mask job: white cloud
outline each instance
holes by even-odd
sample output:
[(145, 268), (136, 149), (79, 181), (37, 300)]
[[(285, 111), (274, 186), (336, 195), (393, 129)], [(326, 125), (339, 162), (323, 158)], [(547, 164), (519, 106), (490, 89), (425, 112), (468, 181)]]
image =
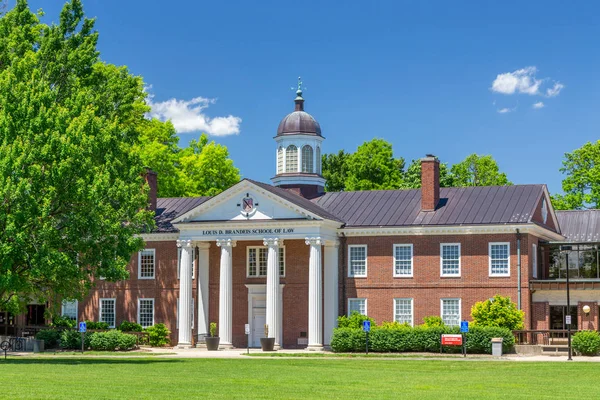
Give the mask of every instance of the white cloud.
[(546, 95), (549, 97), (553, 97), (558, 96), (558, 95), (565, 86), (562, 84), (558, 82), (555, 82), (554, 86), (552, 88), (548, 88), (546, 91)]
[(512, 112), (516, 110), (516, 108), (502, 108), (497, 110), (498, 113), (503, 114)]
[(535, 75), (537, 71), (537, 67), (531, 66), (511, 72), (498, 74), (492, 85), (491, 90), (498, 93), (505, 94), (523, 93), (531, 95), (539, 94), (539, 89), (542, 83), (542, 80), (536, 79)]
[(535, 109), (540, 109), (544, 107), (545, 106), (543, 102), (539, 101), (541, 102), (534, 103), (532, 107)]
[(206, 108), (215, 103), (217, 99), (212, 99), (200, 97), (196, 97), (189, 100), (181, 100), (173, 98), (162, 102), (153, 102), (153, 96), (149, 95), (147, 100), (148, 104), (151, 108), (149, 115), (162, 121), (171, 120), (175, 128), (178, 133), (187, 133), (201, 131), (214, 136), (222, 136), (235, 135), (240, 133), (241, 118), (231, 115), (223, 117), (208, 117), (205, 113)]

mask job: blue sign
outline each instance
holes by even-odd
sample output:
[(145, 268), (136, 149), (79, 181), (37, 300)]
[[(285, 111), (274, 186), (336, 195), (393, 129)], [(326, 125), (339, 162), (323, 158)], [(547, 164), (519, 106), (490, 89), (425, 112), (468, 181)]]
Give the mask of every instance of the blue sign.
[(368, 332), (370, 331), (371, 327), (371, 322), (368, 320), (364, 321), (363, 322), (363, 331)]
[(86, 326), (86, 322), (79, 322), (79, 332), (83, 333), (86, 332), (87, 328)]
[(460, 329), (461, 333), (468, 333), (469, 331), (468, 321), (461, 321), (461, 324)]

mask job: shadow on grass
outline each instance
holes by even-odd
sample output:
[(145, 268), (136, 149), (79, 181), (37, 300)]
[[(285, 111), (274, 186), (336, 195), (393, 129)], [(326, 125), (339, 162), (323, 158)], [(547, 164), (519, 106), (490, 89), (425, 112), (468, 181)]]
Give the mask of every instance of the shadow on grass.
[(100, 357), (88, 358), (25, 358), (8, 357), (5, 361), (4, 358), (0, 359), (0, 366), (6, 364), (15, 364), (24, 365), (33, 364), (40, 365), (44, 364), (51, 365), (109, 365), (111, 364), (115, 365), (119, 364), (138, 365), (164, 363), (180, 363), (184, 361), (183, 359), (179, 359), (135, 358), (102, 358)]

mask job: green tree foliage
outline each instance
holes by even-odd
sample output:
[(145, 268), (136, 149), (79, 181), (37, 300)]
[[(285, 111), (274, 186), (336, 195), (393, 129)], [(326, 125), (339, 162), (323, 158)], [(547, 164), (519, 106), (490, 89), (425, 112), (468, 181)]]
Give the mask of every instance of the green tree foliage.
[(347, 177), (347, 161), (350, 155), (342, 150), (340, 150), (336, 155), (335, 153), (329, 154), (322, 154), (322, 176), (326, 179), (325, 190), (329, 192), (336, 192), (345, 190)]
[(471, 154), (465, 158), (462, 162), (453, 165), (451, 169), (452, 179), (452, 184), (457, 187), (478, 186), (504, 186), (513, 184), (507, 178), (506, 174), (499, 172), (499, 168), (496, 162), (491, 155), (485, 155), (481, 156), (476, 154)]
[(339, 316), (337, 322), (338, 320), (338, 327), (343, 328), (362, 329), (364, 321), (370, 321), (373, 326), (375, 325), (375, 321), (371, 318), (365, 315), (363, 315), (356, 311), (353, 311), (349, 317), (345, 315)]
[(134, 152), (139, 155), (145, 165), (157, 172), (158, 178), (158, 197), (213, 196), (228, 188), (240, 180), (239, 169), (235, 167), (226, 147), (209, 140), (207, 134), (202, 134), (198, 140), (191, 140), (187, 148), (182, 149), (178, 146), (179, 138), (173, 126), (170, 121), (164, 122), (154, 119), (144, 122), (140, 143), (134, 148)]
[(573, 209), (600, 208), (600, 140), (593, 142), (589, 142), (570, 153), (566, 153), (563, 162), (563, 167), (559, 170), (567, 176), (563, 179), (562, 186), (565, 195), (559, 195), (553, 196), (553, 206), (557, 209)]
[(392, 189), (396, 189), (400, 187), (402, 182), (402, 174), (404, 166), (404, 159), (394, 159), (391, 144), (385, 140), (376, 138), (359, 146), (356, 152), (349, 156), (347, 163), (347, 168), (348, 174), (346, 182), (346, 190), (350, 191)]
[[(400, 188), (407, 189), (415, 189), (421, 187), (421, 158), (416, 160), (412, 160), (410, 164), (404, 173), (402, 187)], [(440, 163), (440, 187), (453, 187), (453, 176), (449, 173), (448, 167), (446, 163)]]
[(506, 328), (511, 330), (519, 330), (523, 329), (524, 311), (518, 310), (516, 304), (512, 302), (510, 298), (497, 295), (492, 300), (488, 299), (484, 301), (478, 302), (471, 308), (471, 315), (473, 320), (473, 324), (477, 326), (482, 326)]
[[(127, 278), (126, 266), (132, 254), (143, 247), (143, 241), (135, 236), (152, 223), (151, 213), (145, 211), (147, 192), (143, 190), (143, 163), (130, 151), (138, 142), (140, 125), (147, 110), (142, 80), (130, 74), (126, 68), (100, 62), (96, 46), (99, 35), (94, 30), (94, 21), (84, 18), (81, 0), (72, 0), (63, 6), (59, 24), (50, 26), (40, 23), (37, 15), (31, 12), (25, 0), (18, 0), (15, 7), (0, 18), (0, 309), (14, 309), (30, 299), (43, 300), (81, 297), (90, 286), (94, 277), (102, 276), (111, 281)], [(60, 300), (50, 303), (60, 305)]]

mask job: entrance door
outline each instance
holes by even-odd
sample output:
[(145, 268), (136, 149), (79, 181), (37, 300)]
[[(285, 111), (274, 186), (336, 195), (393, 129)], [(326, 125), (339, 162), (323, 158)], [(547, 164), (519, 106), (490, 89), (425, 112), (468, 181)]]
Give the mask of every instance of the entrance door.
[[(555, 330), (566, 330), (567, 326), (565, 322), (566, 320), (566, 315), (569, 315), (568, 311), (566, 306), (550, 306), (550, 329)], [(578, 316), (577, 311), (577, 306), (571, 306), (570, 312), (571, 318), (571, 331), (577, 331), (578, 328), (577, 323)], [(553, 335), (556, 337), (566, 337), (566, 333), (559, 333)]]
[(260, 338), (264, 336), (264, 326), (266, 322), (265, 308), (253, 308), (252, 326), (251, 328), (252, 330), (251, 347), (260, 347)]

